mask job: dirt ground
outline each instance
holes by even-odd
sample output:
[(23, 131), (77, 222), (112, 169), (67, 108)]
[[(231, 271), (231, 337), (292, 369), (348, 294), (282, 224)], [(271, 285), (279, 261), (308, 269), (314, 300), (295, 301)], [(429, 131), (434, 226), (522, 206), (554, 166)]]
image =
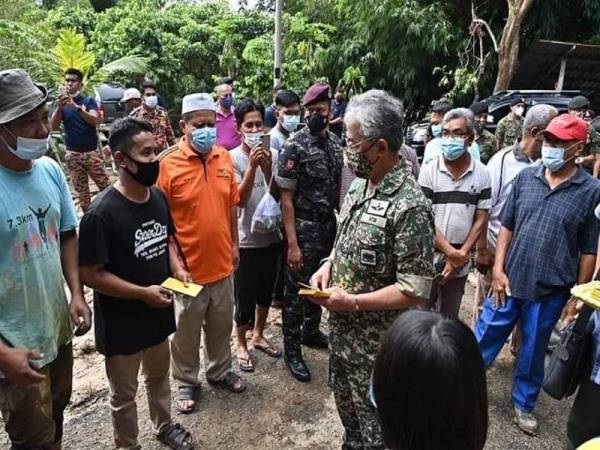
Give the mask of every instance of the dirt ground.
[[(305, 349), (305, 357), (312, 371), (313, 381), (307, 384), (299, 383), (290, 377), (282, 359), (273, 359), (259, 352), (254, 355), (257, 360), (255, 373), (244, 375), (250, 387), (243, 394), (234, 394), (223, 391), (204, 383), (198, 410), (192, 415), (174, 415), (174, 419), (182, 423), (194, 436), (200, 449), (340, 449), (342, 429), (331, 393), (327, 386), (328, 351)], [(542, 393), (537, 408), (537, 414), (540, 421), (540, 433), (538, 437), (529, 437), (520, 432), (512, 422), (510, 392), (513, 359), (506, 347), (495, 364), (488, 371), (489, 410), (490, 424), (486, 450), (539, 450), (564, 448), (565, 427), (571, 401), (558, 402)], [(105, 377), (102, 357), (95, 352), (92, 333), (75, 339), (74, 391), (71, 404), (66, 413), (64, 449), (112, 449), (112, 428), (109, 413), (107, 383)], [(143, 384), (140, 379), (138, 402), (140, 441), (144, 449), (166, 449), (153, 438)], [(266, 334), (278, 344), (282, 346), (280, 310), (273, 309)], [(460, 316), (470, 325), (474, 288), (468, 286)], [(0, 448), (7, 449), (10, 443), (3, 434), (0, 438)]]

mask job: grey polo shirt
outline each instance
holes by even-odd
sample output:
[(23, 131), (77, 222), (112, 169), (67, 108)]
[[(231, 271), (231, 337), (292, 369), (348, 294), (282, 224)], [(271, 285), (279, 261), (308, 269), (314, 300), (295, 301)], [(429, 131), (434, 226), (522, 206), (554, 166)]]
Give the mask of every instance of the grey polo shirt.
[[(453, 246), (460, 247), (465, 241), (473, 225), (476, 211), (481, 210), (489, 211), (491, 204), (491, 186), (490, 179), (487, 169), (481, 162), (471, 157), (469, 167), (458, 179), (454, 178), (447, 168), (443, 155), (435, 160), (422, 166), (419, 178), (419, 183), (425, 195), (431, 203), (434, 214), (435, 226)], [(455, 274), (455, 277), (466, 276), (469, 269), (468, 265)], [(443, 261), (443, 255), (436, 250), (436, 262)]]

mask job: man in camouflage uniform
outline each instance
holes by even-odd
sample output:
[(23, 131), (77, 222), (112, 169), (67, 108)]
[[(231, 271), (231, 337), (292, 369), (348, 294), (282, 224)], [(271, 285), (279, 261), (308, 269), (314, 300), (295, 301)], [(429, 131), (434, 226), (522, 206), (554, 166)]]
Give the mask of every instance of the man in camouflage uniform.
[(433, 254), (434, 232), (433, 215), (417, 182), (399, 156), (399, 150), (402, 144), (402, 108), (399, 100), (382, 91), (372, 90), (351, 99), (345, 117), (348, 146), (346, 150), (348, 165), (357, 176), (349, 191), (340, 215), (338, 231), (333, 251), (311, 280), (311, 286), (324, 289), (332, 285), (329, 299), (310, 299), (330, 310), (330, 385), (333, 390), (339, 416), (345, 429), (342, 449), (384, 449), (380, 427), (369, 399), (369, 381), (381, 338), (402, 310), (425, 303), (430, 293), (433, 272)]
[(475, 142), (479, 145), (480, 155), (480, 160), (483, 164), (487, 164), (489, 160), (498, 149), (495, 136), (484, 128), (487, 122), (488, 110), (488, 106), (482, 102), (476, 102), (469, 106), (474, 115), (475, 133)]
[(522, 136), (523, 120), (524, 122), (523, 116), (525, 109), (525, 100), (521, 97), (517, 97), (511, 101), (511, 111), (509, 114), (499, 121), (495, 135), (497, 142), (497, 149), (500, 150), (507, 146), (511, 146)]
[(319, 330), (321, 307), (308, 301), (298, 295), (298, 282), (308, 283), (310, 275), (316, 271), (320, 260), (329, 255), (335, 238), (336, 222), (334, 211), (338, 205), (342, 162), (342, 152), (339, 140), (328, 128), (331, 100), (330, 86), (323, 84), (315, 84), (309, 88), (303, 99), (306, 115), (307, 127), (291, 136), (286, 142), (279, 153), (276, 182), (281, 190), (281, 203), (288, 248), (287, 260), (289, 268), (287, 275), (282, 317), (285, 354), (285, 361), (292, 375), (299, 381), (310, 381), (310, 372), (302, 357), (301, 344), (327, 349), (328, 338)]
[(173, 130), (169, 118), (168, 113), (165, 109), (158, 105), (158, 94), (155, 86), (150, 84), (145, 84), (142, 88), (142, 93), (143, 101), (142, 105), (136, 108), (130, 113), (130, 117), (141, 119), (147, 121), (152, 124), (156, 144), (159, 151), (164, 150), (176, 144), (176, 142)]
[[(600, 135), (592, 125), (591, 123), (588, 123), (588, 136), (582, 157), (578, 159), (577, 163), (581, 164), (589, 172), (593, 172), (594, 178), (600, 176)], [(581, 118), (584, 118), (585, 113), (590, 109), (590, 102), (585, 96), (575, 96), (569, 103), (568, 108), (568, 112)]]

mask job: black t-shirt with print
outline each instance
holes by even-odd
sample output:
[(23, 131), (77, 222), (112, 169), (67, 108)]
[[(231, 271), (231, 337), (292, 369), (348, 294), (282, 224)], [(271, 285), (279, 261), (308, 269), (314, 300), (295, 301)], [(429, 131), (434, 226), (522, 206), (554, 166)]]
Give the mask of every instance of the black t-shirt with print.
[[(79, 262), (81, 266), (103, 264), (107, 271), (125, 280), (140, 286), (160, 285), (170, 274), (169, 265), (168, 236), (173, 234), (173, 227), (166, 199), (161, 191), (153, 187), (148, 201), (142, 204), (132, 202), (111, 186), (97, 197), (81, 220), (79, 242)], [(163, 342), (175, 329), (174, 306), (166, 308), (151, 308), (144, 301), (117, 298), (94, 291), (94, 319), (96, 346), (98, 351), (107, 356), (132, 354)]]

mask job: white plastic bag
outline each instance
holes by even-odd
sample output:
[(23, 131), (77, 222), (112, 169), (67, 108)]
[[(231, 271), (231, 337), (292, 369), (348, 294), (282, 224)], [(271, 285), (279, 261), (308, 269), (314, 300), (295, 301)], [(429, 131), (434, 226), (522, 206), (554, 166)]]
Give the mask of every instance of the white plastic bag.
[(262, 234), (274, 232), (280, 229), (282, 222), (282, 212), (279, 204), (271, 194), (270, 192), (266, 192), (262, 199), (260, 201), (253, 215), (251, 225), (251, 233), (256, 234)]

